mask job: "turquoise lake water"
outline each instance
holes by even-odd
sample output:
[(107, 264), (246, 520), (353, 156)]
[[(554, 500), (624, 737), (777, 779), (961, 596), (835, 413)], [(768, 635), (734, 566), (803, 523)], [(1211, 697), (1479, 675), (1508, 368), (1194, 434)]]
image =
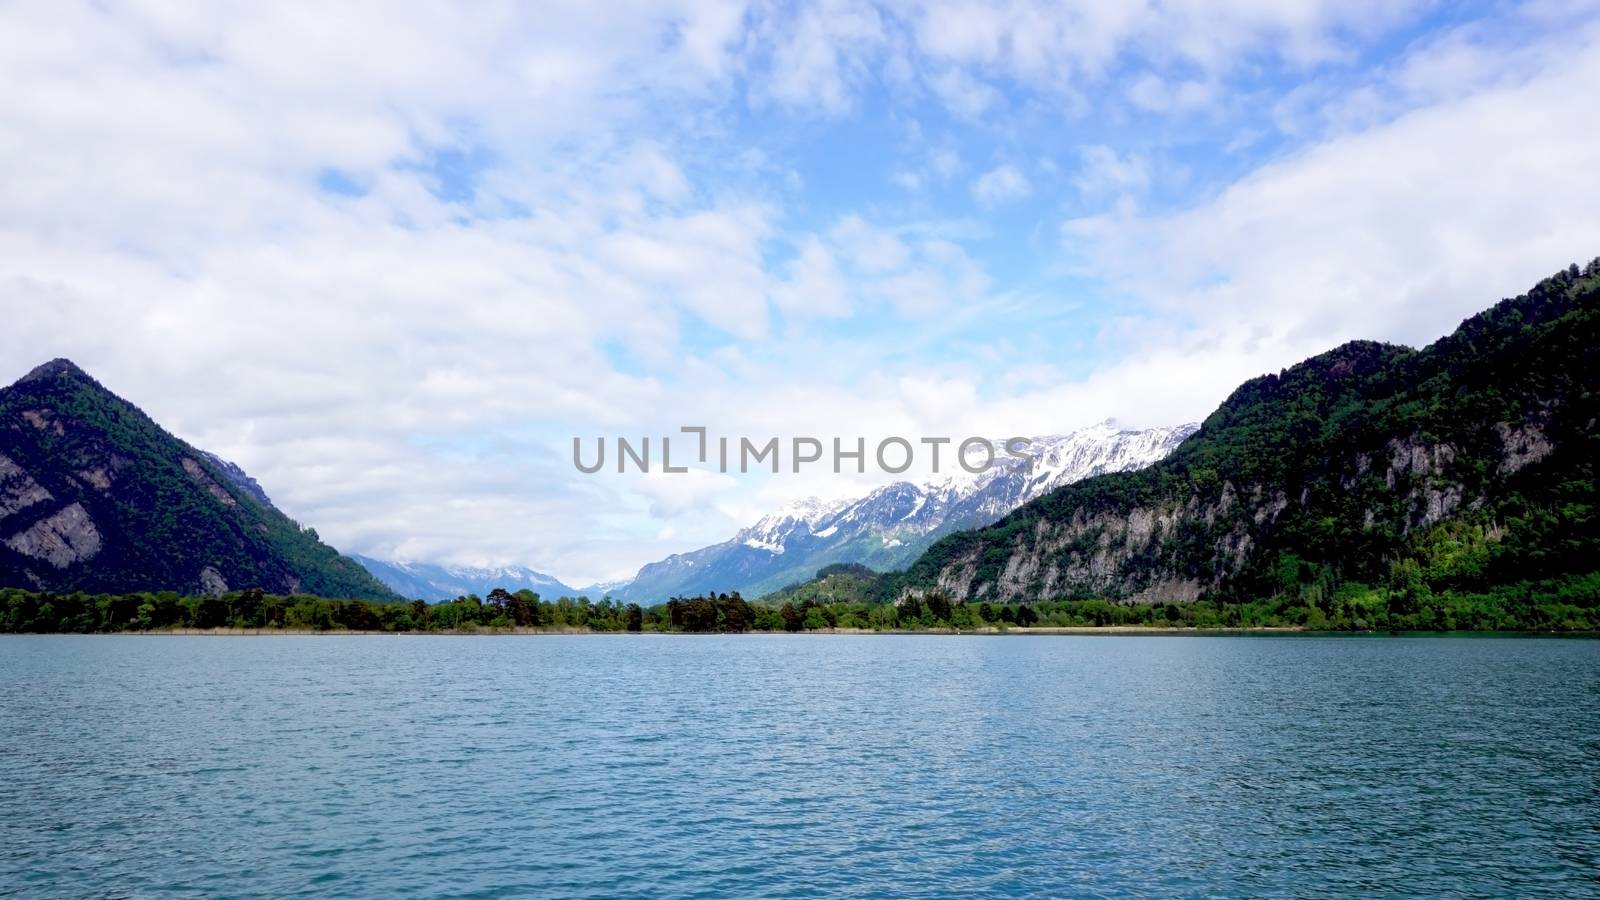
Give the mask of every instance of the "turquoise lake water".
[(1600, 641), (1502, 638), (757, 636), (387, 637), (60, 637), (0, 637), (0, 896), (800, 896), (1549, 895), (1600, 895)]

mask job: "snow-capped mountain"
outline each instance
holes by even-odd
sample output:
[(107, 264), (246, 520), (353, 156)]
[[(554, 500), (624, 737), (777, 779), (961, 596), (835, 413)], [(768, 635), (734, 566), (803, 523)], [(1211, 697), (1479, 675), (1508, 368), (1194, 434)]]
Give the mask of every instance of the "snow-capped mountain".
[(645, 565), (630, 583), (608, 586), (612, 597), (644, 604), (664, 601), (674, 595), (736, 590), (753, 597), (813, 576), (819, 568), (833, 563), (858, 562), (883, 571), (903, 567), (945, 533), (989, 524), (1026, 502), (1072, 482), (1104, 473), (1142, 468), (1165, 457), (1199, 427), (1194, 425), (1123, 431), (1109, 420), (1065, 435), (1034, 438), (1025, 451), (1035, 458), (1030, 472), (1019, 469), (1017, 460), (1001, 456), (989, 470), (974, 474), (957, 467), (956, 473), (927, 484), (897, 482), (876, 489), (863, 497), (830, 502), (810, 498), (768, 514), (727, 541)]
[(418, 598), (433, 602), (448, 601), (467, 594), (483, 597), (497, 586), (513, 592), (524, 588), (532, 590), (548, 600), (563, 596), (577, 596), (579, 592), (550, 576), (532, 569), (518, 566), (496, 567), (465, 567), (383, 561), (359, 555), (353, 555), (369, 572), (398, 594), (408, 598)]
[(853, 502), (849, 500), (825, 501), (815, 498), (806, 498), (765, 516), (753, 525), (740, 531), (736, 539), (745, 546), (779, 555), (785, 552), (787, 539), (798, 535), (815, 534), (820, 528), (822, 523)]

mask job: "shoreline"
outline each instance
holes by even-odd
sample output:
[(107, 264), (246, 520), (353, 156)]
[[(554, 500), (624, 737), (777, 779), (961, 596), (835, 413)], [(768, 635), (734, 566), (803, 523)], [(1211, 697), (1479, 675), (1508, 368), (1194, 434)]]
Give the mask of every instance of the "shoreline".
[(182, 637), (551, 637), (563, 636), (634, 637), (644, 636), (696, 638), (742, 636), (767, 637), (790, 636), (861, 636), (1014, 637), (1089, 636), (1230, 637), (1297, 636), (1348, 637), (1506, 637), (1600, 638), (1600, 631), (1515, 631), (1344, 631), (1312, 630), (1299, 626), (1273, 626), (1210, 628), (1194, 628), (1120, 625), (1116, 626), (1041, 626), (1025, 628), (957, 630), (949, 629), (821, 629), (797, 632), (777, 631), (714, 632), (606, 631), (567, 628), (553, 629), (533, 628), (487, 629), (467, 631), (428, 631), (322, 630), (279, 628), (225, 628), (207, 629), (181, 628), (140, 631), (99, 632), (22, 632), (9, 636)]

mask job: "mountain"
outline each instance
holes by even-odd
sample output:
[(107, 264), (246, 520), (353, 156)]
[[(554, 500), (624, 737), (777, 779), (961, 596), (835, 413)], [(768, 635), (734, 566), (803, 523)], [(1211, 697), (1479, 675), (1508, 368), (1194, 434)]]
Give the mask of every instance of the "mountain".
[(201, 454), (232, 484), (250, 495), (263, 505), (275, 508), (269, 497), (259, 483), (236, 464), (202, 449)]
[(1581, 271), (1574, 266), (1462, 323), (1455, 332), (1423, 349), (1357, 341), (1240, 386), (1169, 458), (1146, 469), (1083, 480), (1027, 503), (992, 525), (942, 538), (905, 571), (888, 578), (888, 597), (940, 589), (957, 599), (1007, 601), (1096, 596), (1128, 600), (1237, 600), (1289, 596), (1327, 608), (1362, 586), (1380, 587), (1404, 616), (1425, 608), (1437, 591), (1476, 591), (1582, 575), (1600, 569), (1600, 501), (1594, 471), (1600, 448), (1600, 259)]
[(857, 499), (828, 502), (810, 498), (771, 513), (724, 542), (643, 566), (634, 579), (609, 591), (616, 599), (655, 604), (675, 595), (737, 590), (753, 597), (811, 577), (821, 568), (836, 563), (860, 563), (879, 570), (904, 567), (942, 534), (991, 523), (1019, 505), (1068, 483), (1099, 474), (1143, 467), (1166, 456), (1197, 428), (1193, 425), (1124, 431), (1109, 421), (1065, 435), (1035, 438), (1027, 450), (1037, 457), (1029, 474), (999, 463), (979, 475), (965, 472), (929, 484), (892, 483)]
[(526, 588), (549, 600), (564, 596), (577, 597), (579, 592), (550, 576), (526, 567), (450, 567), (432, 564), (390, 562), (354, 554), (354, 559), (393, 591), (405, 597), (435, 602), (445, 602), (470, 594), (483, 597), (497, 587), (513, 592)]
[(304, 593), (336, 598), (399, 599), (355, 562), (343, 556), (273, 507), (260, 489), (243, 472), (169, 434), (136, 407), (107, 390), (70, 361), (58, 358), (37, 368), (0, 393), (0, 585), (40, 590), (117, 593), (170, 590), (191, 595), (257, 587), (277, 594)]

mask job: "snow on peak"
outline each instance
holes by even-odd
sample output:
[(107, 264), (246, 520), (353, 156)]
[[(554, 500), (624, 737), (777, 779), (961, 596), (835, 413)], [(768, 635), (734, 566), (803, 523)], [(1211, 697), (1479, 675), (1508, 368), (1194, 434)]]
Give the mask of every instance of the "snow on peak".
[(781, 510), (780, 514), (805, 523), (813, 527), (843, 508), (851, 500), (839, 500), (827, 501), (814, 497), (809, 497), (788, 504)]
[(786, 548), (781, 541), (771, 540), (764, 540), (758, 537), (751, 537), (745, 539), (742, 543), (746, 546), (755, 549), (767, 551), (776, 555), (780, 555), (784, 553)]
[[(747, 545), (761, 549), (770, 549), (770, 545), (780, 544), (783, 538), (803, 528), (806, 534), (814, 531), (817, 527), (854, 501), (844, 500), (827, 501), (814, 497), (808, 497), (785, 505), (775, 512), (765, 515), (752, 525), (739, 533), (739, 539)], [(781, 549), (773, 551), (782, 553)]]
[[(1066, 484), (1105, 473), (1141, 468), (1162, 459), (1197, 428), (1193, 425), (1127, 431), (1111, 418), (1065, 434), (1034, 437), (1024, 450), (1035, 462), (1027, 472), (1006, 448), (1006, 440), (993, 440), (993, 464), (980, 472), (968, 472), (956, 459), (957, 446), (946, 446), (940, 456), (939, 474), (921, 485), (903, 481), (882, 485), (858, 497), (832, 501), (811, 497), (786, 504), (737, 532), (730, 540), (645, 566), (621, 594), (647, 598), (714, 585), (746, 592), (811, 576), (820, 566), (835, 562), (859, 562), (878, 568), (902, 567), (944, 533), (990, 524), (1025, 503)], [(968, 448), (968, 462), (977, 465), (988, 453), (976, 445)]]

